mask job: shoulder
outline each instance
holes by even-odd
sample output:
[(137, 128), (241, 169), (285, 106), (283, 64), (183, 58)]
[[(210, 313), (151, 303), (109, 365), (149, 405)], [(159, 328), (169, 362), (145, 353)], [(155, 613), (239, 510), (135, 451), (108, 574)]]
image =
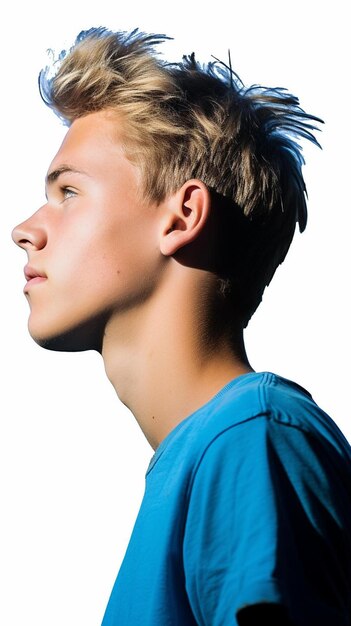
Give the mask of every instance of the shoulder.
[(298, 384), (270, 372), (248, 374), (240, 378), (221, 393), (207, 409), (195, 428), (199, 434), (199, 444), (203, 457), (208, 456), (223, 455), (228, 447), (231, 453), (235, 449), (234, 459), (238, 462), (242, 456), (255, 458), (258, 463), (262, 455), (277, 455), (291, 461), (292, 466), (296, 463), (298, 458), (303, 456), (308, 457), (308, 464), (312, 463), (314, 458), (324, 462), (340, 465), (351, 475), (351, 447), (333, 420), (315, 403), (310, 393)]
[(162, 443), (150, 465), (149, 471), (156, 465), (176, 467), (194, 475), (198, 467), (205, 463), (209, 466), (226, 458), (227, 462), (238, 467), (244, 458), (256, 463), (274, 449), (293, 463), (297, 454), (310, 456), (311, 449), (315, 450), (315, 456), (321, 456), (323, 449), (325, 455), (333, 457), (333, 462), (339, 463), (339, 457), (343, 459), (351, 474), (351, 454), (349, 445), (333, 421), (314, 401), (309, 392), (299, 385), (270, 372), (245, 374), (233, 380), (227, 385), (210, 401), (178, 425)]
[(350, 448), (346, 440), (334, 422), (316, 403), (309, 392), (300, 385), (294, 382), (270, 372), (262, 372), (243, 375), (232, 381), (225, 387), (207, 404), (189, 418), (188, 424), (184, 424), (185, 428), (192, 432), (199, 445), (207, 445), (219, 436), (230, 430), (245, 431), (244, 425), (248, 424), (246, 429), (252, 431), (263, 427), (258, 424), (265, 423), (264, 427), (274, 431), (280, 431), (289, 432), (289, 428), (298, 430), (308, 435), (327, 440), (340, 451), (350, 454)]
[[(319, 613), (319, 606), (325, 607), (322, 623), (331, 623), (329, 617), (336, 602), (329, 584), (331, 571), (337, 588), (343, 588), (341, 595), (348, 597), (345, 580), (349, 580), (351, 545), (351, 458), (349, 446), (330, 418), (316, 405), (310, 394), (297, 384), (269, 373), (251, 375), (230, 385), (220, 394), (199, 419), (190, 452), (194, 455), (191, 476), (187, 486), (187, 501), (184, 543), (184, 560), (194, 605), (200, 609), (212, 593), (214, 610), (227, 616), (231, 606), (239, 608), (268, 601), (295, 608), (304, 597), (303, 612), (311, 615), (310, 623)], [(240, 615), (243, 623), (249, 624), (261, 615), (258, 607)], [(228, 608), (219, 602), (221, 598), (230, 598)], [(277, 610), (277, 620), (283, 624), (283, 614)]]

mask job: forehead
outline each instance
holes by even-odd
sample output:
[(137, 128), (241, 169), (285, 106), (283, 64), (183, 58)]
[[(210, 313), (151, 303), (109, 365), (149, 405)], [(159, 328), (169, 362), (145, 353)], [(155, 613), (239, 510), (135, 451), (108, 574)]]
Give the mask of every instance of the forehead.
[(52, 171), (60, 169), (64, 165), (69, 164), (74, 169), (95, 173), (102, 172), (108, 173), (109, 169), (117, 166), (134, 167), (125, 157), (121, 138), (122, 132), (122, 122), (116, 115), (105, 111), (89, 114), (74, 121), (70, 127), (58, 151), (48, 169), (48, 176)]

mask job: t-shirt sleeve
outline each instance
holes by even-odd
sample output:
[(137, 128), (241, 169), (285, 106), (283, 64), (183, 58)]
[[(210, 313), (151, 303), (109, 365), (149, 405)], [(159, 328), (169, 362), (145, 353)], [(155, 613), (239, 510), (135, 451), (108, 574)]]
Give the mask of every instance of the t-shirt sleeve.
[(238, 614), (244, 607), (269, 603), (283, 605), (293, 625), (345, 626), (350, 623), (347, 616), (349, 608), (344, 605), (347, 596), (345, 574), (350, 553), (346, 555), (342, 516), (338, 506), (342, 497), (339, 477), (330, 456), (319, 441), (297, 428), (262, 415), (230, 428), (218, 435), (208, 446), (195, 470), (189, 493), (189, 505), (184, 535), (184, 564), (187, 592), (197, 623), (203, 626), (237, 626)]

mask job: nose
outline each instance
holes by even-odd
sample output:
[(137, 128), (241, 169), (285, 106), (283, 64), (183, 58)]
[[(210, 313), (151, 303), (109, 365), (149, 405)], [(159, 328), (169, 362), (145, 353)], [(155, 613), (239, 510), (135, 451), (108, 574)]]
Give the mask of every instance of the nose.
[(44, 226), (35, 222), (37, 222), (34, 218), (36, 214), (14, 228), (12, 232), (12, 238), (15, 244), (25, 250), (38, 250), (45, 247), (47, 239), (46, 232)]

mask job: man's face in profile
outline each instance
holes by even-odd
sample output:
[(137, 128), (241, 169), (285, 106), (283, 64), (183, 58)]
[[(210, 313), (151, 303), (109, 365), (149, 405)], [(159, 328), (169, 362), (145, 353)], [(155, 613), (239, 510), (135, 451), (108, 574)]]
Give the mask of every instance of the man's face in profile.
[[(50, 341), (71, 332), (76, 328), (92, 319), (116, 313), (121, 315), (145, 299), (152, 289), (162, 265), (158, 242), (157, 208), (142, 199), (139, 170), (126, 158), (118, 138), (118, 120), (105, 112), (91, 113), (74, 121), (49, 168), (47, 178), (47, 202), (31, 217), (14, 230), (14, 240), (28, 252), (28, 264), (25, 270), (27, 281), (24, 291), (30, 306), (29, 331), (38, 343), (50, 347)], [(81, 346), (75, 349), (83, 349), (90, 346)]]

